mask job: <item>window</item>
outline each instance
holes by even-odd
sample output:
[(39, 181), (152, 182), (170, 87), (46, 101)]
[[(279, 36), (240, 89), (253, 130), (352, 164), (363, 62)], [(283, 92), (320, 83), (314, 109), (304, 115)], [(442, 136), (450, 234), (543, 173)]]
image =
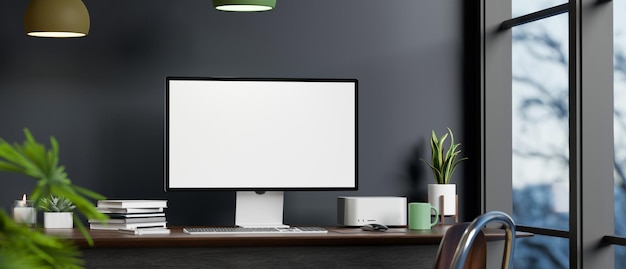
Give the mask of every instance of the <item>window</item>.
[[(512, 164), (512, 181), (513, 217), (516, 224), (536, 228), (546, 228), (567, 231), (569, 226), (569, 105), (568, 68), (569, 64), (568, 43), (568, 14), (559, 14), (543, 19), (516, 26), (511, 29), (512, 37)], [(516, 248), (519, 254), (514, 257), (514, 267), (519, 269), (548, 268), (567, 268), (569, 261), (569, 247), (567, 239), (539, 235), (531, 239), (518, 241)]]
[[(614, 185), (614, 215), (615, 235), (623, 237), (626, 236), (626, 132), (626, 16), (626, 0), (614, 0), (613, 18), (614, 58), (613, 62), (614, 68), (614, 121), (613, 125), (614, 129), (615, 180)], [(615, 264), (622, 264), (626, 263), (626, 246), (615, 247)]]
[(512, 16), (517, 17), (521, 16), (542, 10), (562, 4), (565, 4), (569, 1), (565, 0), (511, 0), (512, 4)]
[[(520, 231), (534, 232), (536, 236), (530, 240), (520, 239), (514, 257), (516, 268), (614, 268), (613, 248), (597, 244), (614, 234), (614, 224), (610, 220), (613, 215), (614, 202), (613, 197), (613, 138), (612, 35), (613, 5), (610, 0), (579, 0), (566, 2), (560, 1), (482, 0), (482, 65), (483, 167), (483, 211), (501, 210), (512, 214)], [(555, 190), (568, 190), (559, 194)]]
[(512, 157), (513, 217), (517, 224), (529, 226), (568, 230), (569, 210), (569, 166), (568, 61), (568, 28), (567, 13), (554, 16), (512, 28)]

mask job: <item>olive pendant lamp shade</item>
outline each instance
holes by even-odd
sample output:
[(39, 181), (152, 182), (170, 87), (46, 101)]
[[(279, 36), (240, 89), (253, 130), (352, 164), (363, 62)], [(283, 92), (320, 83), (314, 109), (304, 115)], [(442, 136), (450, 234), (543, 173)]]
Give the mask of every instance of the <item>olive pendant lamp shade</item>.
[(213, 0), (213, 4), (215, 9), (222, 11), (250, 12), (253, 11), (268, 11), (274, 9), (276, 4), (276, 0)]
[(88, 11), (82, 0), (31, 0), (26, 9), (24, 20), (24, 29), (27, 35), (39, 37), (81, 37), (88, 34), (90, 26), (90, 20)]

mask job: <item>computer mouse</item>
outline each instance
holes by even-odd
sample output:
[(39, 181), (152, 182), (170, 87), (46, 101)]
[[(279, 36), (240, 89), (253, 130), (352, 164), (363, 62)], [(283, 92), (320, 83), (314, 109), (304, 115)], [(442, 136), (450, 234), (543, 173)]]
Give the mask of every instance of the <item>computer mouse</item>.
[(373, 224), (367, 224), (362, 226), (361, 229), (364, 231), (376, 231), (383, 232), (387, 230), (388, 228), (388, 227), (382, 224), (377, 224), (371, 223)]

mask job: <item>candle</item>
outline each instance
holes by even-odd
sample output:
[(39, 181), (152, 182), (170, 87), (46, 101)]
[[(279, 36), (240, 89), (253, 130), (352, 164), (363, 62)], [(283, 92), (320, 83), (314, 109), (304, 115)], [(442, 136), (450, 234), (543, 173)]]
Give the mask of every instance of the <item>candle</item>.
[(17, 224), (18, 223), (25, 224), (30, 227), (34, 227), (36, 223), (36, 211), (32, 204), (32, 201), (26, 199), (26, 194), (24, 194), (22, 200), (16, 200), (14, 204), (13, 211), (13, 218)]

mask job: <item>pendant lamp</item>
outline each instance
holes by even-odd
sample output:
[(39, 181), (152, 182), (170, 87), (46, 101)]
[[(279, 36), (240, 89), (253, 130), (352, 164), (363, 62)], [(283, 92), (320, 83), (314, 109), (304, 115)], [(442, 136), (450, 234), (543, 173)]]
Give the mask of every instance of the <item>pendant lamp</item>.
[(276, 0), (213, 0), (213, 4), (215, 9), (222, 11), (249, 12), (256, 11), (268, 11), (274, 9), (276, 4)]
[(24, 29), (27, 35), (38, 37), (82, 37), (88, 34), (90, 26), (90, 20), (88, 11), (82, 0), (31, 0), (26, 9), (24, 20)]

